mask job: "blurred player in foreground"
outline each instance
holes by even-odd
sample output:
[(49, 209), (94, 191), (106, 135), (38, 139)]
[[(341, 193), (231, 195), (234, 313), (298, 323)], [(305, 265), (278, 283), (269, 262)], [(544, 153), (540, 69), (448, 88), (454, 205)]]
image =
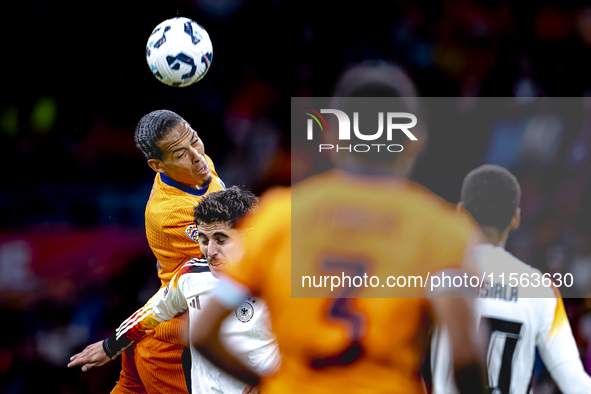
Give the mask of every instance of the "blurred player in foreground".
[[(424, 393), (420, 372), (422, 356), (428, 346), (427, 333), (431, 311), (451, 333), (456, 377), (462, 393), (471, 394), (482, 393), (483, 383), (469, 300), (462, 298), (426, 297), (425, 289), (416, 289), (417, 298), (364, 298), (372, 290), (364, 287), (343, 287), (341, 295), (359, 298), (292, 298), (291, 263), (318, 274), (337, 269), (358, 269), (357, 273), (386, 277), (396, 272), (425, 273), (451, 268), (461, 272), (464, 256), (469, 255), (474, 230), (467, 219), (458, 219), (454, 208), (423, 188), (406, 180), (426, 137), (421, 134), (418, 141), (405, 142), (403, 152), (386, 154), (382, 160), (372, 162), (354, 154), (346, 154), (336, 160), (340, 168), (303, 181), (292, 188), (270, 192), (262, 199), (260, 207), (246, 226), (251, 228), (245, 254), (241, 262), (228, 268), (220, 285), (214, 291), (215, 297), (204, 310), (193, 333), (194, 344), (200, 352), (222, 368), (247, 382), (258, 384), (260, 377), (226, 352), (220, 344), (218, 325), (250, 296), (261, 296), (267, 303), (282, 356), (281, 368), (275, 375), (262, 378), (262, 392), (267, 393)], [(413, 84), (403, 72), (391, 65), (381, 63), (358, 66), (345, 73), (337, 86), (333, 108), (347, 108), (347, 97), (412, 97), (416, 95)]]
[[(234, 187), (206, 195), (199, 205), (195, 207), (195, 222), (198, 228), (201, 246), (205, 259), (192, 259), (183, 266), (172, 279), (169, 285), (163, 288), (140, 309), (125, 322), (107, 342), (105, 348), (110, 350), (109, 357), (116, 357), (119, 351), (134, 341), (141, 340), (147, 330), (154, 329), (162, 322), (167, 321), (188, 310), (190, 327), (193, 327), (200, 317), (201, 310), (208, 302), (211, 289), (219, 282), (214, 275), (228, 264), (240, 260), (243, 253), (243, 241), (245, 230), (236, 228), (237, 223), (256, 206), (258, 198), (250, 192)], [(226, 347), (246, 364), (262, 375), (269, 374), (278, 366), (280, 357), (275, 337), (271, 331), (267, 307), (264, 301), (258, 298), (249, 298), (230, 316), (223, 322), (221, 334)], [(221, 371), (191, 348), (192, 364), (192, 394), (211, 393), (227, 394), (258, 393), (256, 389), (246, 388), (246, 384)], [(82, 352), (79, 357), (83, 358), (87, 356)], [(105, 355), (94, 356), (100, 359)]]
[[(529, 392), (534, 364), (536, 345), (548, 370), (562, 392), (568, 394), (591, 393), (591, 380), (583, 368), (559, 291), (556, 287), (532, 287), (520, 286), (510, 287), (506, 281), (503, 289), (500, 280), (492, 286), (488, 282), (480, 289), (482, 298), (477, 300), (477, 311), (481, 333), (488, 337), (487, 367), (489, 392), (503, 394), (524, 394)], [(505, 280), (511, 275), (519, 278), (524, 273), (531, 280), (535, 274), (541, 275), (540, 271), (525, 264), (504, 249), (510, 231), (520, 225), (520, 187), (516, 178), (506, 169), (493, 165), (484, 165), (471, 171), (465, 178), (462, 186), (460, 208), (465, 208), (480, 225), (485, 236), (485, 242), (474, 247), (476, 262), (484, 273), (497, 275), (505, 273)], [(433, 360), (434, 393), (455, 393), (449, 374), (450, 353), (445, 330), (433, 337)]]
[[(167, 286), (180, 267), (194, 257), (202, 257), (195, 223), (193, 217), (193, 208), (208, 193), (225, 189), (223, 182), (217, 175), (210, 158), (205, 155), (203, 142), (199, 136), (183, 118), (171, 111), (159, 110), (145, 115), (139, 122), (135, 131), (136, 146), (145, 154), (148, 164), (156, 173), (153, 187), (145, 211), (146, 234), (150, 246), (157, 259), (157, 271), (163, 287)], [(113, 393), (187, 393), (189, 385), (190, 352), (185, 346), (187, 337), (187, 319), (186, 315), (160, 325), (138, 344), (130, 347), (123, 353), (121, 374)], [(93, 362), (84, 362), (85, 358), (79, 357), (82, 353), (73, 356), (68, 366), (83, 365), (83, 371), (109, 362), (109, 357), (95, 358), (101, 354), (113, 354), (108, 348), (102, 349), (106, 342), (100, 342), (87, 347), (84, 352), (90, 352), (94, 355)]]

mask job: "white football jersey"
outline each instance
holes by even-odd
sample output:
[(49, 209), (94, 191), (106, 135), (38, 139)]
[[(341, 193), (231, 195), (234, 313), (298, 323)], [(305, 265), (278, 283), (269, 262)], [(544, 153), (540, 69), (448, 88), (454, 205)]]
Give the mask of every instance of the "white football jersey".
[[(240, 359), (255, 372), (261, 375), (267, 375), (274, 371), (281, 359), (276, 339), (271, 330), (269, 312), (263, 300), (258, 298), (250, 298), (238, 307), (222, 324), (220, 338), (226, 349)], [(200, 318), (199, 314), (212, 296), (210, 292), (220, 281), (209, 271), (206, 261), (194, 259), (186, 263), (177, 274), (179, 278), (173, 278), (167, 288), (163, 288), (151, 301), (153, 317), (159, 321), (168, 320), (181, 313), (189, 310), (189, 323), (192, 330), (192, 322)], [(241, 394), (246, 384), (221, 371), (202, 356), (191, 345), (192, 367), (192, 394), (220, 393), (229, 394)]]
[[(536, 346), (548, 370), (563, 393), (591, 393), (591, 378), (584, 372), (577, 347), (573, 337), (563, 303), (557, 290), (550, 287), (509, 287), (509, 276), (520, 278), (522, 274), (530, 279), (542, 273), (520, 261), (503, 248), (487, 244), (479, 244), (474, 249), (476, 264), (487, 277), (493, 272), (495, 284), (492, 288), (487, 281), (480, 290), (481, 298), (475, 299), (478, 331), (488, 347), (486, 357), (488, 386), (492, 394), (526, 394), (529, 390), (535, 359)], [(457, 393), (454, 381), (449, 344), (445, 330), (437, 329), (433, 336), (431, 355), (431, 364), (433, 376), (433, 394)], [(500, 276), (504, 272), (505, 288), (500, 287)]]

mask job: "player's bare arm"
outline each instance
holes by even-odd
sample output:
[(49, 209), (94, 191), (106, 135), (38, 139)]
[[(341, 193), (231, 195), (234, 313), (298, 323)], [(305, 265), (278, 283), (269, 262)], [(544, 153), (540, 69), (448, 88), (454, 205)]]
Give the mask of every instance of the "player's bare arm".
[[(168, 287), (162, 287), (145, 305), (124, 321), (116, 332), (111, 337), (88, 346), (81, 352), (71, 357), (68, 366), (70, 368), (83, 364), (82, 370), (86, 372), (89, 368), (98, 367), (104, 365), (109, 361), (116, 358), (129, 346), (135, 341), (139, 340), (144, 336), (147, 329), (152, 329), (162, 322), (174, 318), (176, 315), (185, 311), (187, 307), (186, 302), (182, 296), (181, 292), (174, 287), (170, 292)], [(136, 316), (143, 316), (138, 320)], [(172, 281), (177, 281), (175, 276)], [(179, 273), (182, 275), (182, 269)]]
[(583, 367), (575, 339), (567, 319), (566, 311), (558, 289), (554, 289), (556, 298), (541, 299), (540, 303), (547, 305), (543, 325), (535, 340), (541, 357), (551, 376), (562, 392), (567, 393), (576, 393), (591, 392), (591, 379)]

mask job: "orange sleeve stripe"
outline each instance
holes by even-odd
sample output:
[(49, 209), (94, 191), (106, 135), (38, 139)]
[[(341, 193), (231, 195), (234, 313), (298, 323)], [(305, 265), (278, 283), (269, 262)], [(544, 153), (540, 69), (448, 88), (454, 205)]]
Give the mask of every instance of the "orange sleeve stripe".
[(557, 288), (553, 286), (554, 292), (557, 298), (557, 303), (555, 308), (554, 319), (551, 327), (549, 332), (547, 340), (550, 340), (553, 336), (558, 334), (565, 326), (569, 327), (569, 323), (562, 298)]

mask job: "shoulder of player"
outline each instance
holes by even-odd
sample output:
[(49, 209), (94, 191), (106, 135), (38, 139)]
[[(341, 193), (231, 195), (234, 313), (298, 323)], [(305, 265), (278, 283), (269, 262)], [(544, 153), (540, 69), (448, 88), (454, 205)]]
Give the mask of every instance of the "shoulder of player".
[(407, 220), (417, 221), (421, 224), (420, 229), (425, 234), (430, 234), (436, 238), (450, 238), (460, 233), (464, 239), (466, 234), (473, 234), (477, 229), (471, 220), (458, 214), (455, 206), (449, 203), (425, 187), (404, 178), (393, 178), (389, 181), (379, 180), (362, 181), (362, 184), (352, 185), (353, 180), (359, 178), (341, 174), (337, 171), (331, 171), (312, 177), (301, 182), (292, 188), (293, 199), (292, 203), (293, 211), (306, 211), (311, 207), (316, 207), (319, 200), (327, 202), (327, 195), (338, 197), (344, 192), (350, 191), (360, 194), (354, 186), (363, 192), (363, 197), (353, 197), (358, 201), (360, 206), (370, 207), (374, 206), (385, 207), (396, 207), (396, 214)]
[(209, 284), (214, 283), (218, 281), (213, 275), (205, 259), (191, 259), (178, 270), (172, 282), (175, 287), (186, 285), (193, 287), (203, 285), (207, 285), (209, 288)]
[[(292, 189), (294, 203), (305, 205), (309, 203), (326, 197), (327, 191), (336, 194), (342, 194), (344, 190), (356, 193), (360, 190), (364, 193), (370, 193), (378, 201), (395, 198), (398, 203), (405, 204), (405, 210), (417, 207), (416, 211), (429, 215), (440, 213), (450, 214), (455, 212), (454, 207), (425, 187), (404, 178), (392, 178), (385, 181), (383, 177), (378, 180), (366, 179), (355, 175), (351, 175), (337, 171), (329, 171), (311, 177), (295, 185)], [(366, 199), (359, 199), (362, 205)]]
[(286, 187), (274, 187), (267, 191), (261, 196), (257, 212), (261, 214), (271, 215), (278, 215), (290, 219), (291, 209), (291, 189)]
[(542, 280), (543, 272), (540, 270), (524, 262), (516, 257), (508, 251), (503, 248), (490, 245), (476, 245), (476, 252), (485, 248), (492, 248), (500, 253), (501, 259), (499, 255), (491, 256), (489, 264), (493, 270), (495, 266), (505, 273), (506, 278), (510, 278), (513, 273), (519, 278), (526, 274), (529, 284), (533, 281), (538, 282), (533, 278), (538, 278), (542, 286), (529, 286), (521, 287), (521, 292), (520, 297), (525, 298), (537, 298), (539, 303), (555, 305), (556, 296), (560, 297), (560, 293), (551, 286), (544, 286)]
[(178, 208), (179, 203), (195, 200), (195, 197), (163, 182), (159, 174), (157, 174), (154, 184), (154, 192), (147, 207), (147, 211), (153, 211), (168, 212)]
[(147, 219), (161, 222), (165, 226), (167, 225), (176, 226), (177, 222), (192, 222), (194, 206), (198, 204), (202, 197), (193, 196), (187, 193), (180, 191), (170, 191), (156, 191), (151, 201), (146, 210)]
[(178, 277), (188, 274), (195, 274), (212, 273), (207, 262), (206, 259), (193, 258), (180, 267), (177, 273)]
[(264, 192), (261, 198), (261, 202), (265, 202), (268, 204), (271, 202), (279, 202), (283, 201), (283, 202), (291, 200), (291, 187), (277, 187), (273, 187)]
[(165, 236), (170, 229), (175, 232), (178, 227), (183, 228), (188, 237), (197, 242), (197, 239), (190, 238), (194, 235), (193, 230), (195, 229), (193, 207), (198, 203), (189, 201), (184, 201), (184, 204), (177, 201), (173, 204), (161, 204), (158, 209), (146, 210), (146, 224), (149, 224), (160, 231), (164, 231)]
[[(498, 250), (502, 253), (503, 258), (502, 261), (505, 266), (504, 268), (516, 273), (525, 273), (529, 275), (535, 274), (542, 275), (543, 273), (538, 269), (524, 262), (505, 249), (498, 246)], [(476, 251), (479, 248), (484, 248), (489, 247), (497, 249), (491, 245), (482, 244), (476, 246)], [(496, 263), (500, 262), (497, 258)]]
[(509, 257), (509, 261), (518, 269), (522, 272), (532, 274), (536, 273), (537, 274), (542, 275), (542, 271), (522, 261), (513, 255), (509, 252), (505, 250), (505, 252)]
[[(216, 173), (212, 173), (212, 180), (205, 191), (194, 190), (184, 185), (176, 186), (173, 184), (167, 184), (159, 174), (157, 174), (155, 184), (154, 193), (148, 208), (153, 208), (163, 210), (175, 210), (181, 207), (188, 206), (192, 209), (193, 205), (197, 204), (204, 196), (214, 191), (225, 190), (226, 186)], [(169, 183), (179, 183), (169, 178)]]

